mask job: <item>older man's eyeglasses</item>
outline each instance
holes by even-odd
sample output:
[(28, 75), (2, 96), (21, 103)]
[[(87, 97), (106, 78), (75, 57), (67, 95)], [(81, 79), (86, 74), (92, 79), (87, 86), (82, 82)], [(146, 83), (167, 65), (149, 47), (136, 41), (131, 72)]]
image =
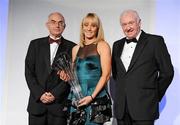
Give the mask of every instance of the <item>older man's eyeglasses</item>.
[(64, 27), (65, 25), (64, 21), (59, 21), (51, 20), (49, 23), (52, 25), (58, 25)]

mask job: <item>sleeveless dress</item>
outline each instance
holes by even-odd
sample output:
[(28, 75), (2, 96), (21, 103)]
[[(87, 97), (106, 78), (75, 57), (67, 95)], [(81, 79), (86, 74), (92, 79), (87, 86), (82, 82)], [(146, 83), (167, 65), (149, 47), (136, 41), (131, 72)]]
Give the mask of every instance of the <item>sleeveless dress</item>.
[[(101, 68), (100, 57), (97, 51), (97, 44), (92, 44), (88, 45), (84, 45), (84, 47), (80, 47), (78, 52), (77, 55), (75, 62), (75, 67), (77, 75), (82, 91), (83, 96), (85, 96), (92, 95), (93, 91), (94, 91), (97, 84), (101, 76), (102, 72)], [(87, 114), (87, 119), (85, 125), (101, 125), (96, 123), (90, 122), (89, 117), (91, 111), (91, 107), (89, 106), (88, 105), (85, 109)], [(102, 97), (106, 95), (106, 93), (105, 89), (102, 89), (96, 97)]]

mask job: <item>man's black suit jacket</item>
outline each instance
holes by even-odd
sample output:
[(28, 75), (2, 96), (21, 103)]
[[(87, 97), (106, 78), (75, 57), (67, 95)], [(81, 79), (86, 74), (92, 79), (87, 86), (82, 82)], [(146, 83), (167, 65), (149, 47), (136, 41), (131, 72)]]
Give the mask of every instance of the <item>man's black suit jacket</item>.
[(171, 82), (174, 74), (174, 72), (169, 53), (165, 44), (163, 37), (155, 35), (148, 34), (142, 31), (138, 42), (135, 49), (131, 62), (127, 71), (126, 71), (121, 59), (121, 56), (125, 42), (125, 38), (117, 41), (113, 44), (112, 61), (112, 71), (113, 77), (115, 81), (115, 89), (114, 110), (114, 114), (117, 119), (122, 119), (125, 109), (126, 105), (131, 116), (135, 120), (156, 120), (159, 116), (158, 105), (164, 94)]
[[(66, 108), (64, 108), (70, 89), (70, 86), (59, 78), (57, 74), (57, 71), (53, 70), (52, 69), (50, 63), (50, 45), (48, 41), (50, 37), (46, 37), (37, 39), (31, 41), (29, 46), (25, 61), (25, 75), (26, 79), (30, 92), (28, 107), (27, 109), (30, 114), (39, 115), (46, 113), (48, 111), (55, 115), (60, 116), (64, 116), (66, 113)], [(62, 37), (61, 38), (61, 43), (58, 48), (55, 58), (53, 63), (54, 63), (60, 53), (65, 52), (67, 52), (71, 57), (72, 47), (76, 44), (72, 42), (67, 40)], [(41, 95), (47, 91), (48, 91), (52, 93), (55, 97), (55, 101), (53, 103), (49, 104), (43, 104), (40, 100)]]

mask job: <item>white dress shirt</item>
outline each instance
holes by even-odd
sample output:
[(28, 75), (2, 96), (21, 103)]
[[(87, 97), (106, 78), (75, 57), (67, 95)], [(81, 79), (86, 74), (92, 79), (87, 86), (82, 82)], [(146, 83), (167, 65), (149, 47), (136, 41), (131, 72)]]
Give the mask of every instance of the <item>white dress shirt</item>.
[[(54, 42), (50, 44), (50, 60), (51, 66), (53, 62), (58, 49), (59, 45), (58, 43)], [(53, 39), (51, 36), (50, 37)], [(58, 39), (60, 39), (59, 37)]]
[[(129, 43), (125, 42), (121, 56), (122, 57), (120, 57), (127, 72), (129, 66), (134, 53), (134, 51), (136, 47), (137, 43), (133, 42)], [(141, 33), (141, 31), (136, 38), (138, 40)]]

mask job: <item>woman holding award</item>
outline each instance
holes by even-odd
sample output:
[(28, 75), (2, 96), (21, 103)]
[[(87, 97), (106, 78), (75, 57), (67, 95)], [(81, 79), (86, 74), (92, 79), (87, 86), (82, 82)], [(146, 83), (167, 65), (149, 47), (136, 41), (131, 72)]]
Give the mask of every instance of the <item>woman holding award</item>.
[[(91, 103), (95, 100), (99, 98), (103, 97), (107, 95), (107, 91), (105, 90), (106, 86), (107, 83), (110, 77), (111, 69), (111, 51), (109, 46), (107, 42), (106, 41), (105, 43), (103, 30), (101, 22), (98, 16), (94, 13), (88, 13), (83, 19), (80, 28), (80, 43), (73, 48), (72, 53), (72, 61), (74, 64), (74, 68), (75, 68), (78, 80), (81, 87), (82, 95), (84, 96), (78, 103), (78, 107), (85, 107), (85, 110), (87, 114), (87, 118), (85, 124), (86, 125), (99, 125), (96, 123), (90, 118), (92, 114)], [(98, 124), (102, 124), (104, 123), (100, 123)]]
[[(68, 74), (69, 70), (65, 70), (65, 74), (63, 70), (60, 72), (60, 78), (70, 83), (72, 89), (72, 93), (70, 94), (70, 98), (75, 105), (71, 107), (70, 112), (71, 110), (71, 115), (69, 125), (101, 125), (106, 121), (110, 120), (111, 114), (111, 103), (109, 95), (106, 89), (106, 85), (110, 77), (111, 69), (111, 51), (109, 46), (106, 41), (105, 43), (103, 30), (101, 22), (98, 16), (94, 13), (88, 13), (83, 19), (81, 23), (80, 30), (80, 41), (79, 45), (76, 45), (72, 50), (72, 59), (73, 67), (74, 71)], [(61, 62), (67, 62), (66, 60)]]

